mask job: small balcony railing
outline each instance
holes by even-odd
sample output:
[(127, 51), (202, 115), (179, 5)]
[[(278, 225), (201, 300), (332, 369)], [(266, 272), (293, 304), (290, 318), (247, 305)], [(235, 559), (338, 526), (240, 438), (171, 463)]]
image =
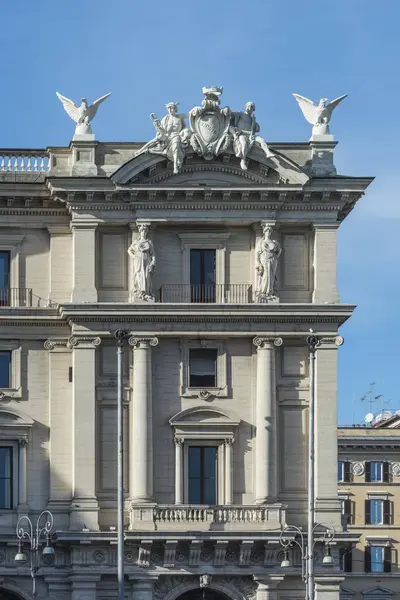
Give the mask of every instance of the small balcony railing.
[(50, 158), (49, 153), (44, 150), (39, 150), (35, 149), (29, 150), (9, 149), (0, 149), (0, 171), (3, 172), (9, 171), (13, 172), (34, 173), (39, 173), (48, 172), (50, 169)]
[(44, 299), (32, 293), (32, 288), (0, 288), (0, 307), (27, 307), (32, 308), (36, 307), (51, 308), (57, 307), (57, 303), (52, 302), (48, 299)]
[(200, 304), (213, 303), (246, 304), (252, 302), (252, 286), (249, 284), (215, 284), (211, 285), (183, 284), (164, 284), (159, 291), (159, 301), (163, 303), (202, 303)]

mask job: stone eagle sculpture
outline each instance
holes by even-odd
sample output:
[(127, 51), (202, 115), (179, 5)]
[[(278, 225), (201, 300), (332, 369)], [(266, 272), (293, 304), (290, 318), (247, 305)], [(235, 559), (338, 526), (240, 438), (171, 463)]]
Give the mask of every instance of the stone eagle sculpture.
[(312, 135), (326, 135), (330, 133), (329, 128), (329, 124), (333, 111), (343, 99), (347, 97), (347, 94), (341, 96), (328, 103), (328, 98), (321, 98), (318, 104), (316, 104), (311, 100), (298, 94), (293, 94), (298, 103), (305, 118), (313, 126)]
[(61, 102), (66, 112), (76, 124), (75, 135), (85, 135), (92, 134), (90, 123), (94, 118), (101, 103), (105, 101), (111, 94), (111, 92), (97, 99), (89, 106), (86, 98), (82, 98), (80, 106), (76, 105), (72, 100), (62, 95), (58, 92), (55, 93)]

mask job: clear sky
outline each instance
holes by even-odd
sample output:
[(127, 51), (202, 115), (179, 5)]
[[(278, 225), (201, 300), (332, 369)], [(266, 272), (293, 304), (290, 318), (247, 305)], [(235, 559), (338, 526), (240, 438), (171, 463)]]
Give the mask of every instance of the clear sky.
[[(398, 195), (400, 164), (398, 103), (400, 95), (399, 26), (400, 0), (334, 0), (322, 2), (315, 0), (210, 0), (194, 1), (74, 0), (67, 2), (23, 0), (3, 3), (0, 22), (1, 64), (1, 94), (0, 147), (42, 147), (68, 144), (74, 128), (55, 95), (56, 90), (77, 101), (85, 94), (90, 101), (110, 91), (113, 95), (100, 109), (93, 126), (99, 141), (147, 141), (154, 133), (148, 114), (153, 111), (162, 116), (166, 102), (178, 100), (183, 111), (201, 102), (201, 86), (215, 84), (225, 87), (223, 102), (236, 110), (249, 100), (257, 102), (257, 117), (267, 141), (308, 141), (311, 127), (303, 118), (291, 94), (295, 92), (317, 100), (322, 96), (332, 99), (347, 92), (348, 96), (334, 114), (331, 129), (339, 143), (334, 160), (340, 174), (377, 177), (369, 191), (340, 228), (338, 272), (341, 301), (359, 304), (352, 320), (341, 329), (346, 343), (340, 350), (339, 423), (359, 422), (370, 407), (359, 399), (369, 390), (371, 382), (376, 382), (374, 396), (382, 393), (392, 409), (400, 408), (397, 374), (399, 354), (400, 322), (398, 317), (400, 236), (400, 205)], [(372, 406), (374, 412), (382, 407), (377, 401)]]

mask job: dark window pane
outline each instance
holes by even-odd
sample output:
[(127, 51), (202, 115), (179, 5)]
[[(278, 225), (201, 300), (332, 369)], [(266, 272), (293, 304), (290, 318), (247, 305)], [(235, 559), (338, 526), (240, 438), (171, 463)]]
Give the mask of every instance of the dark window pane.
[(190, 477), (195, 477), (200, 478), (201, 474), (201, 447), (189, 447), (189, 473)]
[(215, 478), (204, 479), (204, 498), (203, 502), (204, 504), (215, 505), (216, 503), (216, 483)]
[(10, 252), (6, 251), (0, 251), (0, 289), (8, 289), (9, 285), (10, 259)]
[(0, 388), (10, 388), (10, 382), (11, 360), (11, 352), (0, 351)]
[(206, 504), (215, 505), (217, 501), (216, 474), (217, 448), (205, 446), (197, 447), (191, 446), (189, 449), (189, 494), (188, 502), (192, 504)]
[(216, 474), (216, 466), (217, 448), (213, 447), (204, 447), (204, 468), (205, 476), (209, 478), (214, 478), (215, 480)]
[(201, 482), (200, 478), (198, 479), (193, 478), (189, 478), (189, 504), (200, 504), (202, 503), (201, 496)]
[(190, 283), (196, 285), (202, 284), (202, 279), (201, 272), (202, 274), (201, 265), (201, 250), (191, 250), (190, 255)]
[(340, 482), (344, 481), (343, 480), (344, 465), (343, 461), (339, 461), (338, 464), (338, 481)]
[(212, 250), (192, 249), (190, 253), (190, 283), (194, 285), (211, 285), (215, 284), (215, 261), (216, 251)]
[(0, 447), (0, 509), (8, 509), (12, 508), (12, 448), (8, 447)]
[(189, 355), (189, 373), (190, 371), (189, 384), (190, 387), (216, 387), (216, 375), (217, 353), (217, 349), (191, 349)]

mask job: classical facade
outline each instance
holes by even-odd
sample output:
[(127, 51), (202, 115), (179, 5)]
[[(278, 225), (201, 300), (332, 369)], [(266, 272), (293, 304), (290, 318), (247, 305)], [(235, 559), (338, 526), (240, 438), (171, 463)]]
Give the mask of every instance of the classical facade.
[(34, 521), (45, 508), (54, 514), (55, 561), (42, 560), (37, 583), (39, 596), (70, 600), (116, 598), (116, 401), (117, 369), (115, 331), (127, 331), (124, 359), (126, 522), (125, 566), (127, 598), (169, 600), (194, 598), (246, 600), (303, 599), (300, 557), (291, 549), (293, 568), (282, 569), (281, 531), (289, 524), (307, 528), (307, 441), (309, 386), (307, 335), (312, 328), (322, 339), (316, 359), (316, 521), (335, 527), (334, 568), (322, 566), (322, 544), (316, 545), (316, 592), (318, 600), (337, 600), (342, 579), (338, 551), (359, 538), (343, 527), (337, 487), (337, 330), (352, 314), (354, 306), (340, 303), (336, 283), (336, 236), (339, 225), (364, 193), (371, 179), (337, 175), (333, 161), (335, 144), (327, 127), (333, 106), (310, 116), (314, 129), (310, 142), (269, 144), (261, 137), (252, 102), (238, 113), (220, 105), (221, 88), (204, 88), (202, 104), (185, 114), (172, 102), (161, 120), (152, 114), (156, 137), (148, 143), (98, 143), (89, 125), (96, 111), (85, 102), (79, 107), (59, 96), (78, 126), (69, 147), (0, 152), (0, 397), (0, 587), (3, 594), (29, 599), (31, 582), (28, 566), (14, 563), (17, 544), (15, 529), (19, 516), (28, 515)]
[(344, 524), (348, 531), (361, 533), (358, 544), (341, 549), (341, 562), (346, 578), (342, 592), (342, 596), (347, 598), (371, 600), (378, 597), (387, 600), (400, 592), (399, 577), (399, 542), (398, 538), (400, 495), (399, 488), (400, 478), (400, 435), (398, 431), (400, 424), (400, 414), (386, 411), (371, 421), (371, 426), (340, 427), (338, 431), (338, 444), (339, 456), (338, 469), (339, 497), (342, 503)]

